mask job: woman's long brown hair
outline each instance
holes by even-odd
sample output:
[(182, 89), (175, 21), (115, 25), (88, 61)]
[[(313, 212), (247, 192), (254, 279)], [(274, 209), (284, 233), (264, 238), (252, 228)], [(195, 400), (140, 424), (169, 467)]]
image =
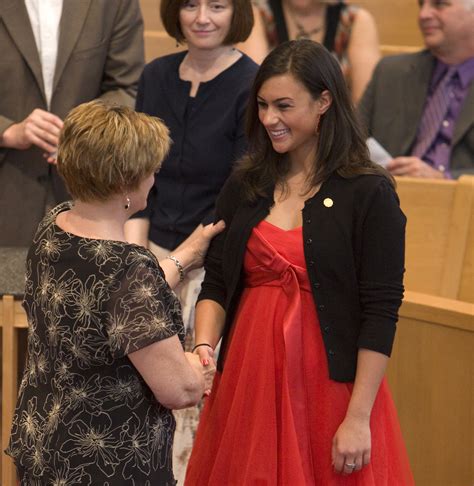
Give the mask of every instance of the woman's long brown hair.
[(287, 156), (274, 151), (266, 130), (259, 121), (258, 112), (257, 96), (264, 82), (275, 76), (289, 74), (305, 86), (314, 99), (318, 99), (324, 90), (328, 90), (332, 96), (331, 106), (321, 118), (319, 126), (319, 136), (313, 168), (307, 182), (307, 193), (324, 181), (335, 172), (346, 178), (354, 177), (362, 174), (378, 174), (387, 178), (394, 187), (394, 178), (384, 169), (370, 160), (364, 134), (357, 119), (341, 69), (335, 58), (321, 44), (308, 40), (295, 40), (283, 43), (274, 49), (263, 62), (254, 81), (249, 100), (246, 129), (249, 145), (248, 153), (237, 165), (235, 171), (243, 185), (244, 196), (250, 201), (254, 201), (258, 196), (263, 196), (268, 188), (280, 184), (284, 190), (286, 187), (285, 178), (290, 168)]

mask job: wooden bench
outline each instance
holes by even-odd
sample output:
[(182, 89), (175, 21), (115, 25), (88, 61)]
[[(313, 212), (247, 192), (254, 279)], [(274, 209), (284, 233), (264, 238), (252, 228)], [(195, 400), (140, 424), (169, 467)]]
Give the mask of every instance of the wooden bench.
[(1, 356), (2, 374), (2, 390), (1, 405), (2, 409), (1, 432), (2, 437), (1, 484), (5, 486), (16, 485), (16, 472), (13, 462), (10, 457), (3, 453), (8, 444), (12, 419), (16, 404), (18, 389), (18, 376), (19, 360), (18, 355), (20, 330), (28, 328), (26, 315), (21, 305), (21, 301), (24, 289), (25, 264), (27, 249), (23, 248), (6, 248), (0, 247), (0, 325), (2, 340)]
[(2, 331), (2, 419), (1, 423), (2, 429), (2, 454), (1, 469), (2, 485), (16, 485), (16, 471), (13, 462), (10, 457), (3, 453), (8, 444), (11, 428), (12, 419), (16, 404), (18, 391), (18, 359), (19, 329), (27, 329), (28, 325), (26, 315), (21, 305), (21, 301), (15, 298), (11, 295), (4, 295), (0, 300), (0, 327)]
[(401, 206), (407, 217), (405, 287), (409, 290), (421, 292), (437, 296), (469, 302), (474, 302), (474, 176), (463, 176), (456, 181), (442, 180), (427, 180), (403, 177), (397, 179), (397, 191), (400, 198)]
[(472, 455), (474, 448), (474, 362), (473, 358), (474, 340), (474, 304), (415, 292), (407, 291), (401, 308), (396, 339), (387, 374), (388, 379), (397, 408), (400, 423), (417, 486), (465, 486), (474, 484), (474, 473)]
[(474, 415), (473, 397), (474, 381), (474, 361), (472, 357), (474, 344), (474, 176), (463, 176), (456, 181), (397, 178), (397, 188), (402, 208), (407, 217), (405, 296), (400, 312), (397, 336), (387, 375), (393, 393), (417, 486), (462, 486), (474, 483), (472, 453), (474, 442), (472, 434)]

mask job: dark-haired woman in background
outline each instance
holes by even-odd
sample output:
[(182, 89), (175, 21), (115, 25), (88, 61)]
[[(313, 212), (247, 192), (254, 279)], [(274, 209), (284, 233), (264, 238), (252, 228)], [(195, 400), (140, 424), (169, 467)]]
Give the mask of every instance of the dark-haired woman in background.
[[(155, 179), (146, 211), (138, 214), (138, 219), (130, 220), (126, 229), (129, 240), (150, 248), (161, 260), (187, 240), (191, 241), (213, 217), (215, 200), (230, 173), (233, 164), (246, 150), (243, 119), (251, 85), (258, 67), (252, 60), (233, 47), (234, 43), (246, 40), (254, 24), (250, 0), (161, 0), (161, 18), (166, 31), (180, 43), (187, 43), (187, 51), (165, 56), (155, 60), (146, 66), (139, 84), (136, 109), (160, 118), (169, 126), (172, 143), (170, 151)], [(198, 415), (193, 409), (181, 412), (185, 417), (177, 417), (177, 431), (175, 447), (175, 465), (186, 464), (190, 451)], [(190, 273), (176, 291), (183, 306), (183, 318), (191, 341), (194, 308), (203, 275), (200, 269)], [(191, 349), (192, 345), (189, 341), (186, 348)]]
[(391, 176), (370, 161), (363, 137), (358, 127), (339, 65), (325, 47), (308, 40), (283, 43), (267, 56), (257, 75), (250, 98), (249, 117), (249, 152), (223, 189), (217, 203), (217, 214), (226, 221), (226, 231), (215, 238), (208, 255), (205, 278), (196, 311), (196, 352), (204, 363), (213, 359), (213, 350), (222, 336), (218, 368), (210, 398), (204, 408), (186, 478), (186, 485), (256, 484), (339, 485), (378, 486), (382, 484), (414, 484), (391, 396), (383, 375), (391, 351), (403, 290), (405, 217), (401, 212)]

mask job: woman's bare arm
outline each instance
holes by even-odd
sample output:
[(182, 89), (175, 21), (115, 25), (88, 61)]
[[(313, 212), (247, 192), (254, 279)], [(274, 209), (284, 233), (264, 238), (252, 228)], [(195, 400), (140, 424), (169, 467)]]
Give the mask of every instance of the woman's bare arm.
[(366, 349), (360, 349), (358, 355), (358, 361), (355, 381), (351, 397), (344, 421), (340, 425), (333, 439), (332, 456), (334, 467), (337, 472), (353, 472), (344, 468), (346, 464), (356, 464), (355, 470), (359, 470), (370, 462), (371, 446), (370, 418), (373, 406), (379, 387), (384, 375), (388, 360), (387, 356), (378, 352)]
[(190, 353), (184, 353), (178, 338), (175, 334), (174, 336), (154, 343), (128, 355), (131, 361), (152, 391), (157, 400), (164, 406), (171, 409), (179, 409), (188, 407), (197, 403), (203, 395), (204, 391), (210, 387), (214, 370), (211, 366), (204, 369), (197, 356)]
[(351, 69), (351, 87), (352, 99), (355, 104), (360, 100), (372, 76), (373, 71), (380, 58), (379, 42), (377, 29), (374, 18), (367, 10), (360, 8), (357, 12), (356, 18), (352, 27), (351, 37), (348, 49), (348, 56)]
[(198, 302), (196, 307), (195, 322), (195, 344), (207, 344), (210, 346), (200, 346), (196, 348), (195, 352), (200, 358), (202, 364), (207, 365), (214, 362), (214, 351), (222, 335), (224, 327), (226, 314), (224, 309), (215, 301), (209, 299), (205, 299)]
[(253, 5), (252, 7), (254, 15), (254, 25), (249, 38), (245, 41), (236, 45), (237, 48), (254, 60), (257, 64), (261, 64), (263, 60), (269, 52), (269, 48), (262, 17), (258, 9)]

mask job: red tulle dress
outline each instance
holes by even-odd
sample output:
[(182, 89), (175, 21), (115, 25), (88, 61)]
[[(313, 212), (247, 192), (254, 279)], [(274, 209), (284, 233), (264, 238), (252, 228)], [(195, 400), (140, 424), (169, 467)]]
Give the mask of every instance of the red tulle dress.
[(248, 243), (244, 262), (245, 286), (236, 316), (223, 373), (216, 375), (212, 391), (203, 410), (185, 481), (186, 486), (314, 486), (408, 486), (414, 484), (391, 395), (384, 379), (381, 385), (371, 415), (372, 450), (371, 463), (359, 472), (344, 476), (333, 471), (331, 456), (332, 439), (344, 418), (351, 395), (352, 384), (335, 382), (329, 378), (326, 354), (305, 265), (301, 228), (285, 231), (263, 220), (253, 231)]

